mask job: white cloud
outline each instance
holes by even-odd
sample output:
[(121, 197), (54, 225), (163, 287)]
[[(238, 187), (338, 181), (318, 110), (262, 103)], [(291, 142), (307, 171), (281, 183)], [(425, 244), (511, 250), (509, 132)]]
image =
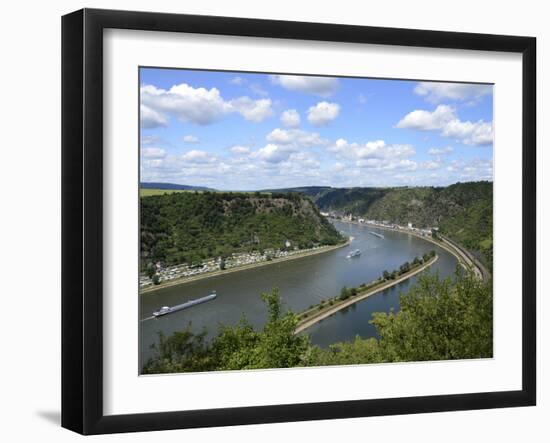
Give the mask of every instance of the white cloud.
[(204, 88), (194, 88), (184, 83), (183, 84), (175, 85), (169, 90), (159, 89), (151, 85), (146, 85), (141, 87), (141, 102), (146, 105), (159, 111), (173, 114), (177, 118), (182, 121), (195, 123), (201, 125), (209, 124), (219, 119), (226, 113), (231, 112), (231, 108), (230, 104), (224, 101), (220, 94), (219, 90), (215, 88), (208, 90)]
[(282, 124), (286, 127), (294, 128), (299, 126), (301, 121), (300, 114), (294, 109), (289, 109), (284, 111), (281, 115), (280, 120)]
[(313, 153), (308, 151), (303, 151), (299, 152), (291, 153), (287, 162), (283, 166), (287, 171), (287, 172), (296, 174), (305, 173), (305, 170), (319, 169), (320, 165), (319, 161)]
[(282, 145), (290, 145), (308, 148), (309, 147), (326, 145), (329, 140), (323, 139), (317, 132), (310, 132), (298, 129), (284, 129), (276, 128), (266, 136), (266, 140), (271, 143)]
[(181, 159), (185, 162), (195, 164), (201, 164), (214, 163), (217, 159), (215, 156), (207, 152), (199, 150), (191, 150), (182, 155)]
[(381, 159), (377, 158), (368, 158), (366, 159), (362, 159), (355, 162), (356, 166), (363, 168), (380, 168), (383, 162)]
[(233, 154), (241, 156), (246, 156), (250, 154), (250, 148), (242, 146), (237, 145), (232, 147), (231, 146), (230, 150)]
[(254, 100), (245, 96), (231, 101), (229, 104), (247, 120), (258, 123), (273, 115), (272, 102), (270, 99), (264, 99)]
[(225, 115), (231, 113), (239, 113), (248, 121), (259, 122), (272, 115), (271, 100), (267, 99), (255, 100), (245, 96), (229, 101), (224, 100), (217, 88), (206, 89), (202, 88), (195, 88), (183, 83), (172, 87), (168, 90), (161, 89), (151, 85), (145, 85), (141, 87), (141, 104), (158, 113), (168, 113), (173, 115), (181, 121), (204, 125), (210, 124), (220, 119)]
[(431, 155), (436, 156), (450, 154), (452, 151), (453, 153), (453, 148), (450, 146), (446, 146), (448, 147), (440, 148), (432, 148), (428, 150), (428, 154)]
[(469, 121), (463, 122), (457, 119), (455, 119), (447, 124), (443, 129), (442, 134), (443, 136), (459, 140), (468, 145), (487, 145), (493, 143), (493, 130), (492, 123), (488, 122), (480, 121), (473, 123)]
[(341, 172), (345, 170), (346, 169), (346, 165), (344, 163), (340, 162), (337, 162), (333, 164), (330, 169), (331, 172)]
[(145, 158), (152, 159), (156, 159), (163, 158), (167, 155), (164, 149), (156, 147), (146, 147), (141, 149), (141, 155)]
[(255, 157), (263, 161), (270, 163), (278, 163), (288, 159), (292, 151), (274, 144), (269, 144), (254, 153)]
[(423, 169), (430, 170), (440, 169), (443, 165), (444, 164), (440, 161), (429, 160), (427, 161), (422, 163), (421, 166)]
[(324, 101), (318, 103), (314, 106), (310, 107), (308, 111), (308, 121), (315, 126), (324, 126), (326, 125), (338, 117), (340, 110), (340, 106), (336, 103), (331, 103)]
[(146, 129), (150, 129), (158, 127), (162, 127), (167, 126), (167, 118), (163, 115), (147, 106), (140, 104), (140, 119), (141, 127)]
[[(311, 147), (308, 140), (311, 134), (296, 130), (290, 130), (290, 139), (282, 135), (287, 132), (283, 129), (279, 134), (276, 129), (270, 135), (275, 134), (275, 136), (267, 137), (268, 141), (277, 139), (279, 142), (272, 142), (260, 149), (249, 154), (249, 160), (259, 160), (260, 164), (256, 164), (261, 168), (267, 168), (271, 170), (275, 167), (279, 167), (286, 172), (290, 170), (294, 171), (313, 168), (317, 169), (321, 166), (316, 153), (309, 150), (301, 150), (305, 147)], [(317, 134), (313, 134), (314, 138), (319, 136)]]
[(403, 170), (412, 171), (416, 170), (418, 166), (417, 162), (414, 161), (409, 159), (402, 159), (397, 162), (390, 162), (388, 169), (396, 169)]
[[(415, 155), (415, 150), (411, 145), (395, 144), (390, 145), (386, 144), (384, 140), (380, 140), (370, 141), (363, 144), (357, 143), (350, 143), (346, 140), (341, 138), (326, 149), (330, 152), (336, 153), (339, 157), (351, 160), (356, 160), (373, 158), (384, 159), (401, 159)], [(374, 165), (374, 162), (369, 163)]]
[(146, 135), (141, 138), (141, 145), (150, 145), (163, 143), (165, 144), (164, 140), (160, 137), (156, 135)]
[(367, 103), (368, 99), (369, 98), (365, 95), (361, 93), (358, 96), (358, 100), (360, 104), (364, 104)]
[(438, 103), (445, 100), (455, 100), (459, 101), (472, 100), (478, 100), (483, 96), (491, 94), (493, 89), (491, 85), (486, 85), (462, 83), (449, 83), (427, 82), (419, 82), (414, 89), (414, 93), (421, 96), (425, 96), (426, 100), (432, 103)]
[(257, 83), (252, 83), (249, 88), (251, 92), (257, 95), (264, 96), (268, 96), (269, 94), (261, 85)]
[(425, 131), (442, 129), (447, 124), (454, 119), (456, 119), (456, 115), (454, 109), (447, 105), (439, 105), (433, 112), (422, 110), (415, 110), (406, 115), (403, 119), (400, 120), (396, 126), (398, 128), (405, 128), (423, 130)]
[(309, 93), (323, 97), (329, 97), (338, 89), (338, 80), (334, 78), (326, 77), (303, 76), (291, 75), (273, 75), (269, 77), (273, 83), (281, 86), (288, 90), (299, 91)]
[(417, 169), (418, 165), (415, 161), (408, 159), (382, 158), (367, 158), (359, 160), (355, 163), (357, 167), (362, 168), (370, 169), (374, 169), (379, 171), (390, 170), (396, 170), (413, 171)]
[(459, 120), (454, 109), (447, 105), (438, 105), (434, 111), (418, 110), (412, 111), (397, 123), (396, 128), (405, 128), (426, 131), (439, 131), (442, 136), (454, 139), (468, 145), (487, 145), (492, 143), (493, 137), (492, 122), (484, 122), (482, 119), (476, 122), (464, 121)]
[(230, 80), (230, 83), (234, 85), (241, 86), (245, 84), (246, 82), (247, 81), (243, 78), (238, 76), (234, 77)]
[(141, 164), (141, 166), (150, 169), (154, 169), (159, 168), (163, 166), (165, 160), (160, 158), (156, 158), (158, 159), (144, 159)]
[(446, 168), (446, 172), (453, 178), (453, 181), (462, 181), (493, 180), (493, 167), (492, 160), (477, 158), (469, 161), (459, 160), (452, 161)]
[(183, 141), (186, 143), (194, 144), (199, 143), (199, 138), (195, 136), (191, 135), (186, 135), (183, 137)]
[(335, 143), (327, 148), (328, 151), (336, 154), (337, 158), (352, 161), (354, 166), (358, 168), (380, 171), (400, 170), (405, 171), (413, 171), (417, 169), (418, 163), (410, 159), (415, 153), (414, 148), (410, 145), (394, 144), (388, 145), (382, 140), (371, 141), (364, 143), (350, 143), (344, 139), (338, 139)]

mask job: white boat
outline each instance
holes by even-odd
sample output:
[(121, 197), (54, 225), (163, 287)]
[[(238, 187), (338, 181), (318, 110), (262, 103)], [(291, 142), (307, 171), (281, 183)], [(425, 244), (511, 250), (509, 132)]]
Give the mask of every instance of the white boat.
[(373, 231), (369, 231), (369, 233), (379, 238), (384, 239), (384, 236), (383, 235)]
[(167, 306), (163, 306), (158, 310), (154, 312), (153, 311), (153, 316), (157, 317), (160, 316), (165, 315), (171, 312), (172, 310), (172, 308)]
[(361, 255), (361, 251), (358, 249), (356, 249), (352, 251), (347, 255), (347, 258), (351, 258), (360, 256)]

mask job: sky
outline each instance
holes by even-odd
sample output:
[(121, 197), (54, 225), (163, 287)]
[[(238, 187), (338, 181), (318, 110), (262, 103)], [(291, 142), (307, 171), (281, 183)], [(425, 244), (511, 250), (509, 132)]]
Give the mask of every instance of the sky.
[(255, 190), (305, 186), (353, 187), (358, 186), (444, 186), (458, 182), (493, 179), (493, 85), (410, 81), (382, 79), (304, 76), (155, 68), (140, 68), (140, 182), (162, 182), (211, 187), (220, 190)]

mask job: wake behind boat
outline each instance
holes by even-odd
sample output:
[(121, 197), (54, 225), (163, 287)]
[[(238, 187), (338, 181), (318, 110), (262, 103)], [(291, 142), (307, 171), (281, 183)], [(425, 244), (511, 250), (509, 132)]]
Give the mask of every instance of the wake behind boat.
[(347, 255), (347, 258), (351, 258), (360, 256), (361, 255), (361, 251), (358, 249), (356, 249), (352, 251)]
[(383, 235), (373, 231), (369, 231), (369, 233), (373, 235), (382, 239), (384, 239), (384, 236)]
[(162, 307), (158, 310), (153, 312), (153, 317), (158, 317), (173, 313), (208, 301), (214, 300), (218, 296), (214, 290), (212, 293), (204, 297), (195, 300), (191, 300), (182, 304), (177, 305), (170, 307), (166, 306)]

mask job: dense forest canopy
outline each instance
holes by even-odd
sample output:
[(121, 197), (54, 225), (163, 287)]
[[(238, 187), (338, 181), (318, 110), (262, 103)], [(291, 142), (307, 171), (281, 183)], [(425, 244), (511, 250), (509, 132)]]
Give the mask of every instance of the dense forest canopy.
[(237, 252), (262, 251), (268, 249), (284, 249), (288, 239), (291, 248), (297, 247), (301, 249), (321, 245), (334, 245), (344, 240), (329, 221), (321, 216), (315, 204), (309, 199), (297, 193), (232, 193), (210, 192), (180, 192), (161, 195), (142, 197), (140, 209), (141, 229), (141, 265), (143, 269), (148, 263), (160, 261), (169, 265), (184, 263), (193, 264), (208, 258), (222, 257)]
[(197, 335), (187, 329), (166, 337), (160, 333), (160, 341), (154, 347), (154, 355), (144, 366), (143, 373), (196, 372), (218, 370), (274, 368), (392, 362), (482, 358), (490, 358), (493, 354), (493, 338), (492, 283), (479, 281), (473, 275), (460, 272), (458, 268), (454, 278), (440, 279), (437, 274), (430, 274), (420, 277), (419, 282), (406, 294), (401, 296), (399, 313), (375, 313), (371, 322), (376, 327), (379, 338), (363, 339), (357, 336), (354, 342), (338, 343), (324, 349), (312, 345), (307, 334), (294, 335), (298, 320), (297, 314), (283, 308), (277, 290), (262, 295), (268, 309), (268, 321), (259, 332), (244, 318), (235, 326), (220, 326), (218, 333), (210, 342), (206, 340), (207, 331)]

